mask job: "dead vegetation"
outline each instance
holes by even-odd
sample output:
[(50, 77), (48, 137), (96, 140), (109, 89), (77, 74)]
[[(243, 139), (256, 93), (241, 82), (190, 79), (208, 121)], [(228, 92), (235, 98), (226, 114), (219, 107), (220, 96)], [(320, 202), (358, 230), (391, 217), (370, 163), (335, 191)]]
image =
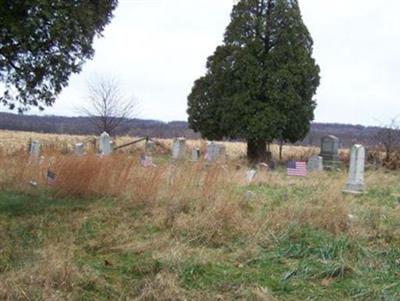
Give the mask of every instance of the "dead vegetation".
[[(140, 150), (120, 153), (105, 158), (91, 152), (83, 157), (74, 156), (69, 152), (62, 154), (45, 147), (43, 151), (44, 158), (32, 163), (25, 150), (0, 151), (0, 186), (10, 201), (0, 205), (0, 300), (7, 300), (237, 300), (300, 300), (322, 295), (321, 300), (350, 299), (361, 292), (367, 301), (382, 297), (382, 282), (391, 286), (384, 293), (395, 297), (400, 295), (400, 287), (396, 286), (398, 268), (392, 264), (398, 259), (400, 210), (397, 196), (399, 192), (397, 175), (383, 170), (367, 172), (366, 181), (370, 192), (358, 199), (341, 193), (346, 180), (346, 172), (315, 173), (306, 178), (288, 178), (282, 168), (273, 172), (259, 171), (252, 184), (245, 181), (246, 166), (240, 165), (240, 155), (223, 165), (207, 165), (202, 162), (173, 162), (161, 153), (154, 157), (157, 168), (144, 168), (139, 162)], [(300, 157), (316, 151), (297, 148), (287, 156)], [(49, 187), (46, 176), (49, 169), (56, 174), (55, 184)], [(387, 256), (379, 255), (384, 249)]]

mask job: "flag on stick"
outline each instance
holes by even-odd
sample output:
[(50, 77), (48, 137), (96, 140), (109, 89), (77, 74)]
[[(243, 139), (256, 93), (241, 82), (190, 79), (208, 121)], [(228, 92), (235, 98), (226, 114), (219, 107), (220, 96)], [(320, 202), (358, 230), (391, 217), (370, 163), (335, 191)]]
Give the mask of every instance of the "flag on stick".
[(287, 167), (287, 172), (288, 176), (299, 176), (303, 177), (307, 176), (307, 166), (306, 162), (298, 161), (289, 161)]
[(152, 157), (144, 155), (141, 155), (141, 157), (140, 161), (142, 166), (147, 167), (155, 167), (157, 166), (153, 163), (152, 158)]
[(48, 169), (47, 176), (47, 184), (50, 186), (54, 186), (56, 182), (56, 174), (53, 172), (49, 170)]

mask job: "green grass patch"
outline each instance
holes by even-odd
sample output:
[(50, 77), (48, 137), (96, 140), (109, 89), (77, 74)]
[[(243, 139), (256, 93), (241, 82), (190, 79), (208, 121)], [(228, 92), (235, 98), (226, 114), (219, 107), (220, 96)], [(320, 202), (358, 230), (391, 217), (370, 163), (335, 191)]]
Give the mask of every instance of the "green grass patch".
[[(170, 229), (157, 222), (151, 210), (142, 205), (136, 206), (131, 203), (109, 199), (95, 200), (58, 199), (46, 194), (33, 195), (0, 191), (0, 280), (5, 281), (14, 273), (21, 274), (24, 280), (16, 283), (23, 286), (29, 297), (45, 300), (43, 287), (27, 278), (35, 272), (29, 269), (47, 260), (41, 251), (54, 246), (63, 246), (71, 253), (66, 266), (53, 266), (58, 271), (52, 280), (57, 284), (51, 289), (64, 291), (73, 300), (122, 300), (139, 298), (145, 291), (152, 296), (171, 291), (172, 296), (176, 285), (181, 295), (177, 296), (189, 299), (194, 296), (200, 299), (212, 296), (223, 296), (226, 300), (251, 299), (254, 288), (265, 288), (279, 300), (400, 300), (400, 241), (395, 239), (395, 229), (399, 226), (394, 217), (389, 215), (394, 205), (390, 190), (373, 189), (364, 197), (382, 206), (376, 210), (368, 207), (358, 211), (357, 218), (362, 220), (373, 236), (369, 237), (346, 234), (333, 234), (324, 230), (306, 226), (294, 225), (275, 233), (267, 232), (252, 247), (246, 237), (228, 240), (222, 246), (215, 246), (205, 241), (173, 235)], [(250, 190), (261, 196), (265, 210), (278, 206), (283, 202), (282, 195), (287, 192), (286, 187), (267, 185), (247, 185), (240, 193)], [(288, 195), (305, 202), (313, 196), (314, 192), (312, 188), (301, 185), (291, 188)], [(164, 237), (170, 237), (169, 246), (155, 247)], [(175, 275), (173, 285), (163, 279), (164, 275)], [(60, 264), (66, 259), (60, 254)], [(70, 270), (66, 275), (61, 271)], [(362, 198), (354, 200), (357, 204)]]

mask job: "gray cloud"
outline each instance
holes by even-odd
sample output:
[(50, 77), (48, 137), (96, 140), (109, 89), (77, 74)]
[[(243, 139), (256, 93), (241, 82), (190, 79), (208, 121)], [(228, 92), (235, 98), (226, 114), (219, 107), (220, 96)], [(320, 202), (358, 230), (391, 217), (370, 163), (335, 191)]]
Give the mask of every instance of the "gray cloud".
[[(189, 93), (194, 80), (204, 73), (206, 59), (222, 41), (224, 31), (229, 21), (229, 15), (233, 4), (233, 0), (149, 0), (145, 1), (125, 0), (121, 1), (112, 24), (107, 27), (104, 37), (95, 41), (96, 54), (94, 60), (87, 63), (81, 74), (73, 76), (69, 86), (62, 94), (53, 108), (47, 110), (45, 114), (75, 115), (73, 110), (82, 100), (85, 93), (85, 81), (95, 74), (111, 74), (118, 77), (123, 83), (126, 90), (135, 94), (140, 101), (141, 117), (165, 120), (186, 120), (186, 97)], [(400, 2), (393, 0), (378, 1), (368, 0), (337, 0), (333, 1), (313, 0), (300, 0), (304, 20), (312, 35), (315, 43), (315, 57), (321, 68), (322, 82), (317, 94), (318, 106), (316, 113), (316, 121), (373, 124), (384, 123), (400, 113), (398, 102), (400, 93), (399, 77), (400, 69), (400, 19), (397, 15), (400, 8)]]

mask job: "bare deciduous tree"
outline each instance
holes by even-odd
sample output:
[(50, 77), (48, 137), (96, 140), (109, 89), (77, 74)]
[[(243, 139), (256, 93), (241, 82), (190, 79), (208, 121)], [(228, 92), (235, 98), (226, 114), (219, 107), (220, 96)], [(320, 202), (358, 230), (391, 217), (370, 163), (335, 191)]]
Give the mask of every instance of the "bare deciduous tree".
[(395, 150), (399, 148), (400, 142), (400, 127), (396, 119), (392, 119), (390, 123), (387, 125), (383, 127), (377, 132), (376, 139), (385, 149), (386, 155), (386, 161), (390, 160), (390, 156)]
[(89, 117), (89, 120), (96, 130), (100, 133), (105, 131), (111, 135), (126, 119), (133, 118), (136, 113), (137, 107), (137, 103), (134, 97), (126, 95), (120, 88), (120, 83), (114, 78), (103, 77), (87, 83), (87, 105), (81, 108), (80, 111), (84, 114)]

